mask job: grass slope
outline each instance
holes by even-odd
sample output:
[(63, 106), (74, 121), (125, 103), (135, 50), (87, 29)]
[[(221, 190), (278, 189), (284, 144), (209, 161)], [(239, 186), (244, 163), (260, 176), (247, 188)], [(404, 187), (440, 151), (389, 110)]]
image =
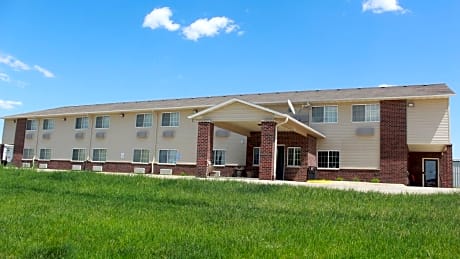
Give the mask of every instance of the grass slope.
[(47, 173), (10, 169), (0, 169), (0, 258), (10, 257), (31, 258), (96, 258), (157, 257), (180, 258), (252, 257), (277, 258), (308, 257), (371, 257), (375, 258), (418, 257), (457, 258), (460, 254), (460, 194), (426, 195), (390, 195), (286, 186), (252, 185), (243, 183), (189, 180), (170, 180), (102, 175), (91, 173), (73, 173), (69, 172)]

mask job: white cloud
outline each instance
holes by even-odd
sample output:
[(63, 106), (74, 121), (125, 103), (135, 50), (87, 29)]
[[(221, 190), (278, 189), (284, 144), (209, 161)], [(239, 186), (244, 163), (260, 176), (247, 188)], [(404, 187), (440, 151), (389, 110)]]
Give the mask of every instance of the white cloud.
[(6, 64), (7, 65), (16, 70), (30, 70), (30, 68), (28, 65), (21, 61), (10, 55), (4, 56), (0, 55), (0, 63)]
[(144, 17), (143, 28), (147, 27), (152, 29), (152, 30), (163, 27), (169, 31), (175, 31), (179, 29), (180, 28), (180, 24), (175, 23), (169, 18), (172, 16), (172, 12), (169, 7), (161, 7), (163, 8), (158, 8), (154, 9), (148, 14)]
[(0, 73), (0, 81), (9, 82), (10, 82), (10, 79), (9, 75), (8, 75), (4, 73)]
[(389, 84), (381, 84), (377, 86), (381, 88), (396, 86), (395, 85)]
[(363, 12), (370, 11), (374, 13), (378, 14), (386, 12), (396, 12), (405, 13), (408, 11), (402, 7), (398, 4), (398, 0), (367, 0), (363, 2), (362, 6), (362, 10)]
[(15, 108), (16, 107), (22, 105), (22, 102), (18, 101), (1, 100), (0, 98), (0, 109), (6, 109), (6, 110)]
[(223, 30), (226, 33), (230, 33), (238, 29), (240, 27), (234, 23), (234, 21), (226, 17), (222, 16), (223, 17), (214, 17), (210, 19), (203, 18), (195, 21), (191, 24), (182, 30), (183, 34), (187, 39), (195, 41), (202, 37), (212, 37), (218, 34)]
[(53, 78), (56, 76), (53, 73), (46, 69), (37, 65), (34, 65), (34, 69), (39, 72), (43, 74), (43, 76), (47, 77), (48, 78)]

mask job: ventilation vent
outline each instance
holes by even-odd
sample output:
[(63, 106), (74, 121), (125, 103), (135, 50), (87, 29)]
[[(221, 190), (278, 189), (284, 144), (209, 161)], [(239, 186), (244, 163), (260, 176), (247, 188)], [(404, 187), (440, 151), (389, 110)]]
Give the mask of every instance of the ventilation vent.
[(100, 139), (104, 139), (106, 135), (106, 133), (104, 132), (96, 132), (96, 138)]
[(51, 135), (50, 133), (44, 133), (42, 136), (43, 139), (50, 139)]
[(39, 169), (47, 169), (48, 168), (48, 164), (44, 163), (40, 163), (39, 165)]
[(143, 174), (145, 174), (145, 168), (137, 167), (134, 168), (134, 173)]
[(172, 175), (172, 169), (160, 169), (160, 175)]
[(22, 167), (25, 168), (30, 168), (31, 167), (30, 163), (22, 163)]
[(374, 128), (357, 128), (356, 131), (356, 135), (359, 136), (374, 136), (374, 132), (375, 132)]
[(148, 132), (146, 131), (138, 131), (136, 135), (138, 138), (147, 138), (148, 136)]
[(75, 171), (81, 171), (82, 170), (82, 166), (80, 165), (72, 165), (72, 170)]
[(229, 131), (220, 129), (218, 130), (216, 130), (215, 135), (217, 137), (229, 137), (230, 133)]
[(34, 134), (32, 133), (26, 133), (25, 138), (28, 139), (32, 139), (34, 136)]
[(83, 139), (85, 135), (83, 132), (78, 132), (76, 133), (75, 134), (75, 138), (78, 139)]
[(91, 171), (102, 172), (103, 168), (102, 166), (93, 166), (92, 169), (93, 170)]
[(175, 131), (173, 130), (167, 130), (163, 131), (163, 137), (167, 137), (171, 138), (175, 136)]

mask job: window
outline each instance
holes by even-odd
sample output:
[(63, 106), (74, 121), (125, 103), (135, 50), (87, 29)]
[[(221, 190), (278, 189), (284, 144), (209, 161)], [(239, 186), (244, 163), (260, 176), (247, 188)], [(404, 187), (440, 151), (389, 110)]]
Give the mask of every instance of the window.
[(72, 161), (85, 161), (86, 159), (86, 149), (73, 149), (72, 152)]
[(312, 122), (317, 123), (337, 123), (338, 114), (338, 107), (336, 106), (319, 106), (315, 107), (312, 107)]
[(106, 160), (107, 150), (105, 149), (93, 149), (93, 152), (92, 161), (99, 162), (105, 162)]
[(179, 113), (177, 112), (169, 112), (167, 113), (162, 113), (162, 117), (161, 126), (164, 126), (175, 127), (179, 126)]
[(225, 155), (226, 151), (224, 150), (213, 150), (213, 164), (216, 165), (225, 165), (226, 161), (225, 160)]
[(133, 158), (133, 162), (138, 163), (148, 163), (149, 161), (150, 156), (150, 152), (149, 150), (141, 149), (135, 149), (134, 151)]
[(259, 165), (260, 157), (260, 147), (254, 147), (253, 150), (253, 166), (257, 166)]
[(54, 126), (55, 122), (54, 124), (55, 121), (51, 119), (44, 119), (43, 124), (43, 130), (50, 130), (54, 129)]
[(339, 155), (339, 151), (318, 151), (318, 167), (321, 168), (327, 168), (338, 169), (339, 167), (339, 160), (340, 162)]
[(76, 118), (75, 123), (75, 129), (87, 129), (88, 127), (88, 117), (78, 117), (80, 118)]
[(51, 149), (45, 148), (44, 149), (40, 149), (39, 158), (41, 160), (50, 160), (51, 158)]
[(34, 155), (35, 155), (34, 153), (34, 149), (30, 148), (25, 148), (23, 151), (23, 159), (33, 159)]
[(299, 147), (288, 147), (288, 152), (287, 165), (290, 166), (300, 166), (301, 156), (301, 148)]
[(176, 164), (177, 158), (177, 150), (159, 150), (159, 163), (172, 164)]
[(355, 122), (376, 122), (380, 121), (380, 111), (379, 104), (367, 104), (365, 105), (353, 105), (352, 108), (352, 121)]
[(37, 120), (27, 120), (26, 123), (26, 130), (37, 130)]
[(144, 128), (147, 127), (151, 127), (152, 125), (152, 114), (137, 114), (136, 119), (136, 127)]
[(96, 123), (95, 128), (100, 129), (109, 128), (110, 116), (97, 116), (96, 119)]

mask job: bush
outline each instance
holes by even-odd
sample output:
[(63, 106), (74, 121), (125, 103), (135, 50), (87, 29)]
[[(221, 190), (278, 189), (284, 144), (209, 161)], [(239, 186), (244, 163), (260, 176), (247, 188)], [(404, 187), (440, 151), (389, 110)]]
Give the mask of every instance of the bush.
[(380, 179), (378, 178), (372, 178), (371, 181), (373, 183), (380, 183)]
[(345, 179), (342, 177), (338, 177), (337, 176), (336, 181), (342, 181)]
[(351, 180), (353, 181), (358, 182), (360, 182), (360, 181), (359, 177), (355, 177)]

